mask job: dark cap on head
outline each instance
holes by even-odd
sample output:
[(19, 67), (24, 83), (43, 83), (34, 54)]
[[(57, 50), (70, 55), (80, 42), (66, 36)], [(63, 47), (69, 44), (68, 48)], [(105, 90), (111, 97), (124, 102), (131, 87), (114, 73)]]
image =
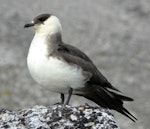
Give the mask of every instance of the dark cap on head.
[(38, 16), (34, 18), (32, 23), (25, 24), (24, 27), (25, 28), (34, 26), (35, 24), (39, 24), (44, 22), (46, 20), (52, 15), (50, 14), (42, 14), (38, 15)]

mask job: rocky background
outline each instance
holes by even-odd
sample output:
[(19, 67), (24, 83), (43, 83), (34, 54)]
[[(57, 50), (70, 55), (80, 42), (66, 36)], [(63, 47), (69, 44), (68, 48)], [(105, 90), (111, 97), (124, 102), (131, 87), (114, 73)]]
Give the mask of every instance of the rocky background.
[[(126, 104), (126, 107), (139, 119), (137, 123), (134, 123), (118, 113), (112, 111), (115, 115), (116, 120), (121, 129), (148, 129), (150, 126), (149, 120), (150, 120), (150, 56), (150, 0), (94, 0), (96, 1), (88, 0), (25, 0), (27, 1), (21, 0), (0, 0), (0, 108), (6, 108), (14, 110), (31, 107), (35, 105), (50, 105), (59, 101), (60, 99), (58, 94), (46, 91), (38, 86), (32, 79), (28, 71), (26, 64), (26, 58), (29, 46), (34, 34), (32, 30), (23, 28), (24, 24), (29, 22), (34, 17), (41, 13), (52, 13), (60, 18), (63, 28), (63, 40), (67, 43), (74, 45), (78, 47), (89, 55), (102, 72), (108, 79), (111, 83), (124, 92), (124, 94), (134, 98), (134, 102)], [(95, 104), (84, 99), (74, 96), (72, 99), (72, 105), (79, 105), (88, 101), (91, 105)]]
[(96, 106), (92, 107), (87, 104), (81, 106), (73, 107), (69, 105), (65, 106), (60, 104), (55, 104), (57, 105), (47, 106), (49, 107), (41, 106), (35, 106), (31, 108), (17, 111), (16, 112), (5, 109), (0, 110), (0, 129), (4, 129), (8, 128), (15, 129), (119, 129), (119, 128), (115, 120), (114, 121), (114, 116), (111, 114), (109, 110)]

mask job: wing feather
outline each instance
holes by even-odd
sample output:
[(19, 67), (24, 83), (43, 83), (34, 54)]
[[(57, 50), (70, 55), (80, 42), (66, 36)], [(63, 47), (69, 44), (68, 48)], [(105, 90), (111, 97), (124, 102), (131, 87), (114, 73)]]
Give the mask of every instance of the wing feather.
[(88, 83), (92, 84), (96, 84), (101, 86), (104, 87), (109, 88), (114, 90), (119, 91), (119, 90), (112, 86), (108, 81), (97, 68), (93, 63), (88, 56), (81, 51), (79, 49), (67, 44), (59, 44), (58, 49), (59, 52), (66, 62), (77, 65), (77, 66), (82, 68), (85, 72), (88, 72), (92, 74), (91, 78), (89, 79)]

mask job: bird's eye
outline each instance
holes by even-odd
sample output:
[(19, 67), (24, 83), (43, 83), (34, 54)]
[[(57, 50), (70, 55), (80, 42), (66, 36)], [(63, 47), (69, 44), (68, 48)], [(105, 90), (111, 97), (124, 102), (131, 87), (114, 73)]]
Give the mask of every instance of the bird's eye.
[(48, 18), (46, 17), (42, 17), (38, 19), (39, 21), (43, 22)]
[(44, 15), (40, 15), (38, 18), (38, 19), (40, 22), (44, 22), (46, 20), (50, 17), (50, 14), (42, 14)]
[(37, 24), (41, 23), (45, 23), (43, 22), (45, 21), (52, 15), (50, 14), (42, 14), (40, 15), (36, 17), (35, 17), (33, 21)]

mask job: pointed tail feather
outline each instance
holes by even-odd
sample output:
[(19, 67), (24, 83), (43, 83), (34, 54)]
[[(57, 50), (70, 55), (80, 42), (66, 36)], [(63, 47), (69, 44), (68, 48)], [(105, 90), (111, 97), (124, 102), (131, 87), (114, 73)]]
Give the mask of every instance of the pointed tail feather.
[(95, 85), (94, 86), (86, 87), (89, 88), (85, 91), (87, 91), (86, 94), (82, 95), (84, 94), (76, 94), (79, 95), (84, 96), (86, 98), (93, 101), (98, 104), (98, 105), (103, 107), (106, 108), (115, 110), (124, 115), (130, 119), (134, 122), (138, 119), (132, 115), (128, 110), (123, 107), (123, 102), (126, 101), (133, 101), (133, 99), (129, 97), (119, 94), (115, 93), (117, 92), (110, 91), (107, 89), (106, 88)]
[(130, 119), (134, 122), (138, 121), (137, 120), (137, 118), (131, 114), (128, 110), (123, 107), (120, 109), (122, 110), (118, 109), (120, 110), (116, 110)]
[(124, 101), (134, 101), (134, 99), (120, 94), (114, 93), (116, 92), (108, 91), (111, 92), (112, 95), (113, 93), (114, 97), (115, 95), (117, 99), (118, 98)]

